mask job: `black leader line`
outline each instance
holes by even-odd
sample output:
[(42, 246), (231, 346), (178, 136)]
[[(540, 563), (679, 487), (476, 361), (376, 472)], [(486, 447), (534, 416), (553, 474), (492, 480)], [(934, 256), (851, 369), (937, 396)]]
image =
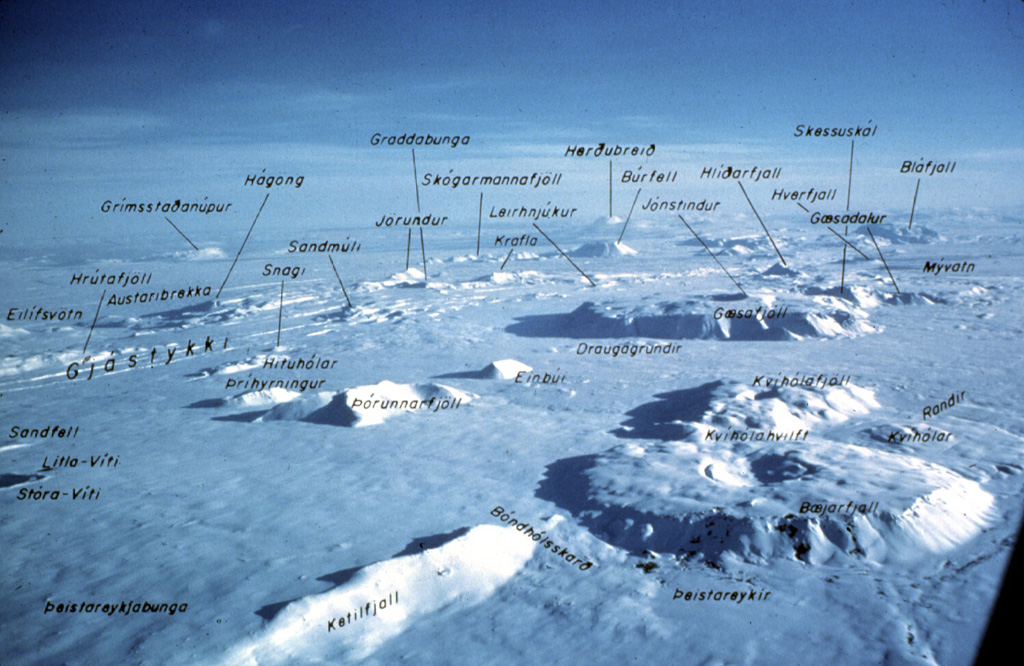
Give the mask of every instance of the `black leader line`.
[(630, 219), (636, 203), (638, 199), (641, 189), (638, 188), (638, 191), (631, 206), (629, 213), (623, 226), (618, 239), (617, 243), (621, 243), (623, 236)]
[(533, 225), (555, 248), (569, 262), (592, 286), (596, 287), (596, 285), (587, 274), (582, 271), (554, 241), (533, 222)]
[(743, 187), (742, 182), (737, 181), (747, 201), (766, 234), (773, 247), (777, 253), (783, 265), (786, 266), (786, 262), (767, 229)]
[(870, 237), (878, 252), (880, 258), (894, 286), (898, 295), (900, 294), (898, 287), (890, 270), (871, 231), (869, 227), (864, 227), (868, 232)]
[(331, 256), (328, 253), (328, 257), (342, 290), (347, 302), (349, 307), (351, 308), (353, 307), (335, 265)]
[(198, 250), (199, 248), (172, 222), (169, 218), (165, 216), (165, 219), (193, 248), (193, 249)]
[(258, 211), (242, 244), (239, 249), (233, 262), (215, 298), (219, 298), (221, 293), (235, 266), (239, 257), (243, 250), (263, 208), (269, 196), (268, 192)]
[(715, 256), (704, 242), (699, 236), (685, 220), (680, 214), (679, 217), (690, 231), (701, 244), (708, 253), (722, 269), (730, 279), (745, 296), (749, 296), (747, 294), (740, 285), (727, 270), (717, 257)]

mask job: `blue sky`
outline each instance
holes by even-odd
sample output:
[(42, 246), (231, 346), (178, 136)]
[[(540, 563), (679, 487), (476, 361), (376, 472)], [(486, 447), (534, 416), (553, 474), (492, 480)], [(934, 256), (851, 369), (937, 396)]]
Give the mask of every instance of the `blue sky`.
[[(895, 160), (934, 155), (957, 160), (994, 204), (1024, 205), (1014, 170), (1024, 166), (1024, 7), (1020, 0), (987, 2), (769, 2), (531, 3), (343, 2), (306, 3), (8, 2), (1, 3), (0, 146), (6, 155), (0, 173), (5, 188), (37, 188), (65, 179), (74, 190), (127, 172), (147, 183), (157, 178), (233, 183), (239, 170), (257, 164), (280, 168), (371, 170), (365, 159), (388, 153), (368, 152), (371, 133), (425, 132), (473, 135), (472, 154), (499, 160), (518, 155), (552, 155), (555, 146), (590, 141), (658, 144), (701, 162), (720, 163), (741, 146), (759, 158), (823, 160), (845, 163), (849, 144), (842, 140), (796, 140), (791, 133), (799, 123), (844, 126), (872, 122), (880, 127), (878, 136), (864, 143), (863, 158), (877, 157), (876, 181), (881, 185)], [(0, 204), (0, 214), (28, 209)]]
[(369, 127), (429, 124), (536, 140), (566, 132), (618, 133), (646, 137), (652, 129), (669, 141), (727, 140), (754, 137), (781, 141), (797, 121), (876, 122), (904, 137), (927, 136), (968, 147), (994, 144), (992, 133), (1021, 144), (1024, 89), (1024, 6), (1008, 2), (797, 3), (793, 2), (683, 3), (265, 3), (219, 2), (180, 6), (176, 3), (4, 2), (2, 30), (5, 54), (2, 76), (5, 112), (107, 115), (124, 138), (160, 140), (315, 140), (359, 146)]

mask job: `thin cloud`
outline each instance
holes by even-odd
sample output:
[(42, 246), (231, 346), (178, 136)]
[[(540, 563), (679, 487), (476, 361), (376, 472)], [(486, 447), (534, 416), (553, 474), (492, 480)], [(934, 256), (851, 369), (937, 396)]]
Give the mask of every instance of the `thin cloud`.
[(147, 135), (170, 126), (168, 118), (156, 114), (109, 108), (75, 111), (51, 111), (41, 112), (25, 111), (4, 113), (0, 118), (0, 145), (7, 147), (23, 146), (72, 148), (101, 146), (132, 139), (143, 140)]

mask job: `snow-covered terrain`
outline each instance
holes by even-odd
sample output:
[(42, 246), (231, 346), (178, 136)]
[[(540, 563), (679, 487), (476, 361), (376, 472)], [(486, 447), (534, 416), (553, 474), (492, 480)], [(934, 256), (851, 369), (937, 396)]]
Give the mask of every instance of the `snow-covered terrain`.
[[(132, 288), (66, 285), (72, 273), (153, 273), (153, 287), (221, 285), (231, 266), (234, 248), (110, 250), (101, 261), (51, 264), (42, 256), (4, 254), (3, 269), (25, 275), (6, 307), (89, 305), (81, 320), (8, 322), (0, 328), (0, 379), (5, 439), (0, 449), (4, 598), (0, 613), (7, 663), (298, 664), (312, 663), (563, 664), (966, 664), (977, 647), (1022, 515), (1024, 408), (1018, 372), (1024, 234), (1019, 218), (983, 214), (968, 230), (953, 210), (903, 232), (887, 226), (874, 234), (888, 267), (856, 230), (847, 237), (871, 259), (850, 252), (843, 266), (842, 241), (795, 218), (769, 218), (786, 265), (763, 236), (708, 243), (730, 275), (669, 218), (642, 225), (620, 245), (598, 235), (562, 245), (574, 265), (548, 245), (521, 252), (475, 251), (474, 235), (426, 233), (425, 265), (405, 267), (405, 246), (366, 243), (359, 256), (303, 256), (304, 276), (271, 281), (260, 274), (285, 246), (279, 234), (254, 235), (222, 293), (166, 304), (95, 305)], [(925, 273), (921, 265), (944, 257), (969, 258), (974, 272)]]

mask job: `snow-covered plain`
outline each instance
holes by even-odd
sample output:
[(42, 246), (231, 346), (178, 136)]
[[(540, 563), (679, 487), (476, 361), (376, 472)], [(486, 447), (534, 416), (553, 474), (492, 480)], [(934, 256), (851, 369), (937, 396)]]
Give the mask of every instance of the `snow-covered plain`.
[[(103, 306), (89, 334), (102, 286), (67, 286), (73, 273), (152, 272), (154, 287), (220, 286), (237, 248), (230, 242), (193, 251), (103, 246), (81, 262), (30, 250), (1, 257), (3, 271), (21, 275), (7, 307), (80, 307), (87, 316), (72, 323), (10, 322), (0, 325), (0, 392), (5, 436), (0, 448), (4, 664), (528, 664), (968, 664), (974, 656), (1022, 515), (1024, 410), (1019, 373), (1024, 241), (1021, 218), (980, 212), (921, 215), (910, 232), (887, 223), (874, 232), (892, 280), (867, 235), (852, 229), (845, 267), (841, 240), (799, 217), (768, 216), (786, 265), (754, 224), (695, 225), (748, 296), (744, 297), (690, 233), (668, 218), (640, 224), (617, 245), (618, 225), (601, 234), (549, 230), (593, 285), (550, 246), (476, 254), (474, 235), (425, 233), (427, 263), (405, 264), (406, 234), (367, 236), (359, 253), (334, 257), (345, 294), (325, 255), (284, 256), (288, 236), (273, 230), (273, 200), (220, 296), (156, 305)], [(975, 262), (973, 273), (923, 273), (923, 263), (940, 259)], [(306, 266), (306, 275), (281, 282), (261, 276), (265, 263)], [(74, 439), (19, 435), (53, 424), (79, 429)], [(164, 611), (123, 613), (121, 602), (168, 604)], [(754, 318), (716, 318), (716, 312), (750, 309)], [(56, 500), (22, 498), (32, 491), (65, 493)], [(84, 488), (100, 490), (96, 499), (71, 499)], [(82, 461), (45, 470), (63, 456)], [(118, 464), (90, 466), (108, 453)]]

